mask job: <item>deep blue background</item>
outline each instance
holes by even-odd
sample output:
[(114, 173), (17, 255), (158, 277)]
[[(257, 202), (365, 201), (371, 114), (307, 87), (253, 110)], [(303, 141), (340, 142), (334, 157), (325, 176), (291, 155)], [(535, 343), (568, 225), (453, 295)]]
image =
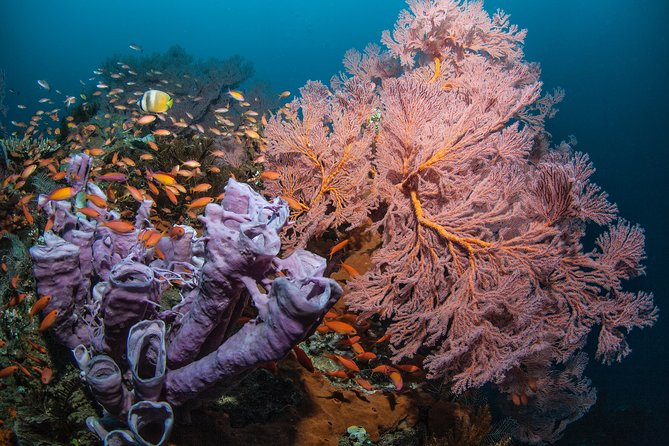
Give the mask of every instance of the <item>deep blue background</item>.
[[(114, 53), (135, 54), (127, 45), (138, 42), (147, 53), (160, 52), (177, 43), (195, 57), (242, 55), (255, 64), (256, 78), (270, 81), (276, 90), (297, 90), (308, 78), (326, 81), (340, 69), (343, 53), (352, 46), (361, 49), (369, 42), (379, 42), (381, 31), (391, 27), (404, 3), (398, 0), (222, 1), (45, 1), (0, 1), (0, 68), (6, 72), (8, 86), (20, 92), (19, 96), (8, 95), (6, 103), (12, 107), (5, 121), (24, 118), (36, 108), (36, 100), (46, 94), (36, 85), (36, 79), (47, 79), (53, 87), (71, 95), (80, 92), (79, 79), (86, 80), (103, 60)], [(490, 12), (499, 7), (512, 14), (512, 21), (529, 30), (525, 48), (527, 60), (541, 62), (546, 89), (562, 86), (568, 94), (557, 117), (547, 125), (556, 142), (572, 134), (580, 141), (576, 149), (588, 152), (598, 170), (594, 178), (618, 205), (622, 216), (647, 228), (647, 275), (630, 286), (653, 291), (660, 309), (665, 311), (669, 286), (669, 240), (666, 219), (669, 209), (667, 172), (668, 163), (669, 45), (667, 34), (669, 3), (665, 0), (490, 0), (485, 3)], [(588, 438), (612, 412), (624, 410), (642, 414), (631, 441), (619, 436), (620, 444), (669, 444), (667, 407), (668, 331), (667, 315), (663, 312), (657, 326), (629, 336), (633, 353), (620, 364), (609, 367), (592, 365), (587, 372), (600, 392), (599, 415), (590, 415), (574, 426), (562, 444), (579, 444), (578, 438)], [(18, 102), (30, 106), (26, 112), (16, 109)], [(608, 439), (598, 444), (615, 444)], [(616, 437), (614, 425), (609, 432)]]

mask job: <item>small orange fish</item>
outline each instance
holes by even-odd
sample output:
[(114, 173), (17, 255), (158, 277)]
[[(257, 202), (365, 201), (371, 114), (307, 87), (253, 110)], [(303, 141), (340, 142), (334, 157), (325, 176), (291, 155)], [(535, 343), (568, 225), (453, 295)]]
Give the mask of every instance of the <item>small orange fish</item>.
[(152, 132), (156, 136), (167, 136), (171, 135), (171, 132), (169, 130), (165, 129), (158, 129)]
[(36, 301), (31, 308), (29, 312), (29, 317), (31, 318), (37, 313), (45, 308), (51, 300), (51, 296), (49, 295), (45, 295)]
[(260, 136), (257, 132), (253, 130), (247, 129), (244, 133), (250, 138), (255, 139), (259, 139), (260, 137)]
[(21, 205), (22, 211), (24, 215), (24, 217), (29, 225), (33, 225), (34, 224), (34, 220), (29, 210), (25, 205)]
[(12, 288), (17, 289), (19, 277), (19, 275), (16, 275), (11, 278), (10, 283), (12, 287)]
[(191, 202), (187, 207), (189, 209), (203, 207), (210, 203), (214, 200), (212, 197), (200, 197)]
[(149, 188), (154, 195), (158, 195), (159, 194), (159, 190), (157, 188), (154, 184), (149, 182), (150, 183), (147, 183), (148, 188)]
[(393, 372), (398, 372), (396, 371), (398, 370), (393, 367), (386, 365), (380, 365), (372, 369), (372, 372), (377, 373), (381, 373), (387, 375), (388, 375)]
[(88, 154), (92, 156), (99, 156), (104, 154), (106, 152), (100, 148), (96, 147), (95, 147), (93, 148), (88, 149)]
[(230, 90), (228, 93), (231, 97), (237, 101), (243, 102), (245, 99), (243, 95), (240, 91), (236, 90)]
[(54, 309), (46, 315), (39, 325), (38, 332), (42, 332), (46, 330), (52, 326), (55, 322), (59, 313), (59, 311)]
[(195, 160), (188, 160), (184, 162), (183, 161), (182, 165), (192, 168), (196, 168), (201, 167), (201, 163)]
[(293, 210), (297, 211), (301, 211), (308, 210), (308, 207), (302, 203), (290, 196), (285, 195), (281, 195), (281, 198), (286, 201), (289, 207)]
[(46, 232), (50, 231), (53, 227), (54, 223), (54, 219), (53, 215), (48, 218), (44, 228), (44, 232)]
[(145, 115), (136, 120), (137, 124), (142, 125), (146, 125), (151, 123), (155, 121), (157, 116), (153, 115)]
[(136, 188), (130, 185), (126, 185), (125, 187), (133, 198), (134, 199), (139, 202), (143, 202), (144, 198), (144, 197), (140, 191)]
[(357, 342), (350, 345), (355, 354), (358, 355), (359, 355), (365, 352), (364, 348), (358, 343)]
[(356, 329), (352, 325), (339, 321), (325, 321), (324, 324), (326, 326), (330, 329), (336, 332), (341, 334), (354, 335), (357, 333)]
[(12, 375), (18, 370), (18, 366), (14, 365), (3, 368), (0, 372), (0, 378), (3, 378), (8, 377)]
[(40, 372), (40, 376), (41, 382), (45, 385), (49, 384), (52, 381), (53, 377), (53, 371), (51, 368), (47, 367), (43, 367)]
[(154, 249), (154, 253), (158, 259), (163, 260), (165, 260), (165, 255), (162, 250), (160, 250), (157, 246), (152, 249)]
[(170, 229), (170, 230), (168, 234), (171, 239), (175, 240), (179, 240), (185, 235), (185, 231), (183, 227), (175, 226)]
[(356, 372), (360, 371), (359, 367), (357, 365), (354, 361), (350, 359), (340, 355), (332, 355), (332, 357), (347, 369)]
[(55, 181), (59, 181), (63, 179), (67, 174), (68, 173), (64, 171), (60, 171), (54, 174), (53, 174), (51, 178)]
[(260, 179), (264, 180), (268, 180), (271, 181), (279, 179), (282, 175), (278, 172), (272, 171), (263, 171), (260, 175)]
[(160, 233), (156, 231), (153, 231), (146, 241), (144, 245), (148, 248), (154, 247), (161, 239), (163, 237), (164, 233)]
[(333, 254), (334, 254), (342, 249), (348, 245), (350, 241), (349, 239), (345, 239), (332, 247), (329, 253), (329, 257), (332, 258)]
[(179, 204), (175, 194), (169, 189), (165, 188), (164, 190), (166, 195), (171, 202), (175, 205)]
[(535, 392), (538, 390), (538, 383), (536, 379), (534, 378), (529, 378), (528, 381), (528, 385), (531, 390)]
[(375, 353), (367, 351), (368, 352), (363, 352), (356, 355), (355, 354), (355, 359), (363, 361), (369, 361), (376, 358), (377, 357)]
[(308, 355), (297, 345), (293, 347), (293, 351), (298, 361), (305, 369), (311, 373), (314, 373), (315, 370), (312, 362)]
[(396, 367), (401, 370), (410, 373), (415, 373), (421, 370), (418, 366), (410, 364), (406, 364), (404, 365), (397, 365)]
[(368, 391), (373, 391), (374, 389), (373, 385), (367, 380), (363, 378), (355, 378), (354, 381), (364, 389)]
[(101, 175), (96, 178), (97, 180), (102, 181), (115, 181), (122, 182), (127, 180), (128, 179), (127, 175), (121, 173), (115, 172), (110, 172)]
[(86, 216), (94, 219), (99, 217), (102, 214), (96, 210), (92, 208), (88, 207), (83, 207), (85, 208), (76, 208), (78, 212), (82, 213)]
[(16, 362), (15, 363), (18, 368), (25, 376), (30, 377), (32, 376), (29, 370), (27, 369), (22, 365)]
[(151, 141), (147, 141), (147, 145), (153, 150), (155, 151), (159, 150), (159, 148), (157, 144), (155, 142)]
[(150, 174), (150, 177), (162, 185), (171, 186), (176, 184), (176, 180), (175, 180), (174, 176), (170, 175), (171, 174), (162, 173), (158, 172), (160, 173), (156, 173)]
[(342, 267), (349, 275), (352, 278), (359, 276), (360, 274), (355, 268), (351, 266), (344, 262), (342, 262), (341, 265)]
[(376, 344), (382, 343), (389, 340), (392, 335), (391, 333), (386, 333), (380, 338), (375, 341), (375, 345)]
[(21, 293), (17, 295), (16, 295), (11, 298), (10, 299), (8, 303), (5, 307), (8, 308), (14, 307), (24, 301), (27, 295), (26, 293)]
[(40, 353), (45, 354), (46, 354), (47, 351), (46, 348), (30, 340), (27, 340), (27, 343), (33, 348)]
[(34, 164), (30, 165), (23, 170), (20, 176), (22, 177), (20, 178), (26, 179), (34, 172), (37, 167), (37, 164)]
[(521, 404), (521, 402), (520, 395), (516, 394), (517, 393), (512, 393), (511, 396), (512, 401), (515, 406), (520, 406)]
[(330, 371), (322, 372), (326, 375), (330, 377), (334, 377), (339, 378), (346, 379), (348, 378), (348, 374), (349, 373), (344, 370), (337, 370), (333, 371)]
[(49, 200), (57, 201), (66, 200), (73, 198), (76, 194), (75, 188), (69, 187), (63, 187), (56, 189), (49, 194), (47, 198)]
[(356, 343), (359, 342), (360, 338), (360, 336), (359, 336), (355, 335), (357, 336), (352, 336), (339, 342), (345, 345), (351, 345), (351, 346)]
[(135, 228), (133, 224), (129, 222), (121, 220), (114, 220), (110, 221), (103, 221), (101, 224), (115, 232), (125, 234), (135, 231)]
[(206, 183), (201, 183), (203, 184), (199, 184), (191, 189), (192, 193), (201, 192), (205, 192), (212, 188), (212, 187), (210, 184)]
[(0, 348), (4, 347), (6, 345), (6, 341), (2, 339), (0, 339)]
[(29, 194), (22, 197), (21, 198), (18, 202), (19, 205), (25, 205), (29, 203), (32, 198), (33, 198), (34, 194)]
[(106, 208), (107, 206), (107, 202), (102, 198), (96, 195), (88, 194), (86, 194), (86, 199), (91, 202), (96, 206), (102, 208)]
[(394, 371), (389, 374), (389, 376), (395, 387), (398, 391), (402, 389), (403, 385), (403, 381), (401, 376), (399, 372)]

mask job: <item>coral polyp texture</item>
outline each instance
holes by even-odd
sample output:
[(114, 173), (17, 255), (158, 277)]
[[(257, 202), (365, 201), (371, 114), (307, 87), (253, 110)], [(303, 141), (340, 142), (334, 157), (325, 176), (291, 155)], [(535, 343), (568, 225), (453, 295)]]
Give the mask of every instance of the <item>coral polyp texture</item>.
[[(72, 200), (55, 200), (41, 195), (39, 202), (52, 223), (52, 230), (43, 235), (43, 243), (31, 248), (38, 294), (52, 296), (48, 305), (42, 310), (43, 326), (48, 326), (57, 340), (74, 351), (74, 356), (96, 399), (110, 415), (126, 422), (127, 428), (108, 431), (104, 423), (91, 418), (87, 424), (109, 444), (165, 444), (173, 424), (175, 407), (215, 397), (257, 366), (283, 357), (315, 327), (343, 292), (335, 281), (322, 277), (326, 260), (307, 251), (297, 250), (284, 259), (278, 257), (281, 246), (278, 232), (286, 223), (289, 207), (279, 198), (270, 203), (247, 186), (230, 179), (221, 204), (208, 204), (201, 219), (205, 233), (199, 237), (189, 226), (176, 226), (166, 235), (153, 230), (148, 217), (152, 202), (144, 200), (133, 224), (119, 219), (116, 213), (95, 205), (94, 196), (104, 199), (104, 192), (87, 180), (90, 159), (82, 154), (73, 158), (69, 171)], [(236, 321), (251, 300), (257, 310), (258, 316), (238, 329)], [(162, 296), (177, 289), (182, 299), (172, 307), (161, 310)], [(95, 209), (100, 214), (94, 221), (77, 212), (74, 207)]]
[[(268, 142), (266, 169), (277, 172), (277, 179), (267, 184), (269, 193), (291, 197), (296, 224), (283, 234), (289, 245), (299, 247), (325, 232), (366, 225), (380, 234), (381, 244), (373, 253), (371, 270), (351, 281), (346, 303), (363, 317), (375, 315), (388, 320), (395, 361), (427, 353), (425, 364), (432, 378), (446, 379), (456, 394), (491, 382), (498, 385), (519, 412), (533, 406), (546, 421), (544, 430), (519, 429), (519, 437), (532, 441), (557, 439), (567, 423), (581, 416), (594, 402), (594, 392), (582, 374), (584, 360), (581, 352), (592, 329), (599, 331), (596, 357), (606, 364), (623, 359), (630, 351), (624, 335), (634, 327), (652, 326), (658, 315), (651, 293), (624, 291), (622, 282), (643, 273), (644, 230), (617, 216), (617, 208), (591, 179), (594, 169), (587, 155), (573, 150), (574, 141), (552, 147), (544, 127), (564, 93), (559, 90), (542, 96), (539, 66), (525, 61), (522, 47), (525, 36), (501, 10), (490, 17), (480, 2), (434, 1), (409, 1), (410, 10), (402, 12), (393, 31), (382, 34), (386, 49), (370, 44), (363, 54), (349, 50), (344, 61), (348, 73), (333, 78), (331, 88), (312, 81), (301, 90), (301, 96), (270, 119), (265, 132)], [(592, 249), (585, 249), (586, 226), (604, 226)], [(574, 383), (569, 398), (559, 396), (562, 381)]]

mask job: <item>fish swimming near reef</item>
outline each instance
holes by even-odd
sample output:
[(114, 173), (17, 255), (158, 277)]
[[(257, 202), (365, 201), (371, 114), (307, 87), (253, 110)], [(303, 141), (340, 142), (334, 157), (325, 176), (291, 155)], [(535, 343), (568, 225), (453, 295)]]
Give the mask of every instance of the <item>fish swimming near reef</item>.
[(49, 84), (46, 80), (37, 80), (38, 85), (42, 88), (50, 92), (51, 88)]
[(137, 104), (144, 113), (163, 113), (173, 106), (173, 100), (168, 93), (158, 90), (147, 90), (138, 101)]

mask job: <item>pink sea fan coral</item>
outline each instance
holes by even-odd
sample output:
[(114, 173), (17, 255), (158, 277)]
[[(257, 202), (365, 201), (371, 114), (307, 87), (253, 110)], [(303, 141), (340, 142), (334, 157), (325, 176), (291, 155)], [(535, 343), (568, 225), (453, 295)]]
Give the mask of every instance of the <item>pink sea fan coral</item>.
[[(644, 238), (642, 229), (616, 217), (617, 208), (591, 179), (594, 169), (586, 154), (575, 152), (570, 142), (551, 149), (543, 122), (554, 113), (562, 91), (542, 96), (539, 67), (523, 60), (522, 45), (525, 33), (509, 23), (508, 16), (499, 11), (490, 18), (479, 2), (409, 1), (410, 11), (402, 12), (393, 32), (382, 35), (387, 52), (369, 46), (364, 55), (349, 51), (344, 62), (352, 77), (342, 75), (334, 81), (332, 93), (320, 84), (308, 84), (290, 109), (296, 113), (272, 118), (267, 127), (269, 169), (280, 172), (282, 180), (269, 187), (271, 194), (297, 193), (305, 206), (294, 212), (295, 230), (284, 234), (296, 247), (344, 221), (358, 227), (369, 217), (382, 239), (367, 273), (351, 281), (347, 303), (364, 317), (375, 315), (388, 320), (394, 360), (412, 357), (420, 350), (428, 353), (425, 362), (431, 376), (447, 379), (456, 393), (491, 382), (512, 388), (513, 370), (532, 364), (569, 364), (583, 347), (592, 328), (601, 326), (597, 357), (607, 363), (623, 358), (630, 350), (623, 336), (632, 328), (652, 325), (659, 315), (651, 294), (623, 292), (622, 281), (643, 273)], [(587, 224), (610, 225), (591, 251), (582, 246)], [(363, 100), (338, 101), (353, 85), (363, 89)], [(337, 169), (341, 160), (355, 159), (355, 168)], [(328, 199), (319, 210), (314, 207), (326, 192)], [(334, 181), (346, 189), (331, 190)], [(570, 422), (585, 411), (566, 417)]]

